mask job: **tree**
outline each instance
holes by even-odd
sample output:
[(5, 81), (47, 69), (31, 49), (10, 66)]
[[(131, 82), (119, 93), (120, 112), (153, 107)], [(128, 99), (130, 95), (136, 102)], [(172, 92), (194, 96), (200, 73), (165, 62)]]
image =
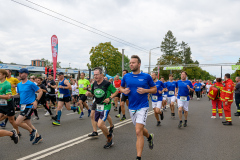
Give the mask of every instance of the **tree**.
[[(240, 76), (240, 70), (236, 70), (235, 72), (231, 74), (231, 78), (234, 82), (235, 80), (235, 78), (239, 76)], [(236, 65), (240, 65), (240, 57), (238, 61), (236, 64)]]
[[(41, 60), (43, 60), (45, 65), (46, 67), (46, 65), (49, 66), (53, 66), (53, 63), (50, 61), (46, 59), (42, 58)], [(57, 62), (57, 68), (61, 68), (61, 64), (60, 66), (61, 62)]]
[[(92, 69), (96, 67), (101, 67), (104, 69), (105, 73), (113, 76), (117, 74), (118, 72), (121, 76), (122, 72), (122, 66), (121, 68), (122, 60), (122, 55), (118, 50), (118, 49), (111, 45), (111, 42), (104, 42), (106, 43), (101, 43), (96, 46), (97, 47), (92, 47), (92, 48), (89, 53), (90, 55), (90, 60), (91, 64), (88, 63), (87, 65), (89, 69)], [(124, 57), (125, 62), (124, 66), (127, 68), (130, 67), (126, 64), (129, 63), (129, 60), (127, 56)]]
[(0, 63), (4, 63), (1, 61), (0, 59)]

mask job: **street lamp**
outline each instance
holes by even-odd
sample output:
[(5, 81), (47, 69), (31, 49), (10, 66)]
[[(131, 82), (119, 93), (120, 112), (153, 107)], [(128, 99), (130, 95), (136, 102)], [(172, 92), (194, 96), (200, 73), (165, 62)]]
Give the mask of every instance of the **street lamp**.
[(149, 54), (149, 65), (148, 72), (150, 75), (150, 71), (151, 61), (151, 50), (153, 50), (161, 47), (158, 47), (150, 49)]

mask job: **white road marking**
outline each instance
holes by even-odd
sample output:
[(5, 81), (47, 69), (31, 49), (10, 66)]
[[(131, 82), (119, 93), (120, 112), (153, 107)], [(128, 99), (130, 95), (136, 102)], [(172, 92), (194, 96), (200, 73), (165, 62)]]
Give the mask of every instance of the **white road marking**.
[[(48, 156), (58, 152), (67, 148), (71, 147), (75, 145), (83, 142), (89, 139), (91, 139), (91, 137), (88, 137), (88, 134), (92, 134), (90, 133), (84, 135), (68, 141), (64, 142), (60, 144), (43, 150), (32, 154), (18, 159), (16, 160), (24, 160), (31, 159), (29, 158), (36, 160), (41, 159)], [(114, 129), (115, 129), (130, 123), (132, 122), (131, 119), (127, 119), (129, 120), (125, 120), (114, 125)], [(101, 130), (97, 130), (98, 134), (99, 135), (103, 134)], [(154, 113), (154, 111), (149, 111), (148, 114), (148, 116)], [(31, 157), (36, 157), (34, 156), (38, 156), (39, 157), (33, 158)], [(40, 156), (37, 155), (42, 155)], [(69, 144), (70, 143), (72, 144)], [(59, 148), (60, 147), (62, 148)], [(54, 151), (51, 151), (52, 150)], [(45, 153), (47, 154), (44, 154)]]

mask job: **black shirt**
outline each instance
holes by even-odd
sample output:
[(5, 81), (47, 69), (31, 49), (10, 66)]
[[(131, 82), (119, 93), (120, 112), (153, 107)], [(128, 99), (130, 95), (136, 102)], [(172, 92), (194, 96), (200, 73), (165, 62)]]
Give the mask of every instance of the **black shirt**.
[[(44, 101), (45, 99), (46, 93), (44, 91), (39, 101)], [(44, 84), (41, 84), (37, 86), (42, 89), (47, 91), (47, 89)]]
[(240, 82), (238, 82), (235, 87), (236, 88), (235, 92), (236, 94), (240, 94)]
[(47, 86), (48, 90), (47, 90), (49, 94), (55, 94), (55, 89), (50, 86), (48, 86), (48, 82), (49, 83), (53, 86), (56, 85), (55, 81), (53, 80), (48, 80), (47, 82)]

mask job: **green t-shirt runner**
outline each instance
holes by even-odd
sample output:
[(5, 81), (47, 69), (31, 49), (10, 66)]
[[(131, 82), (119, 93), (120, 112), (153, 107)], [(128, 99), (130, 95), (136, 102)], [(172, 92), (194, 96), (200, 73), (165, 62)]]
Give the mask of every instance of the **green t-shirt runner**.
[(90, 83), (87, 79), (86, 79), (82, 79), (78, 80), (78, 82), (79, 94), (86, 94), (87, 90), (82, 89), (86, 87), (91, 84)]
[[(12, 94), (11, 88), (11, 84), (6, 80), (2, 83), (0, 81), (0, 95), (3, 95)], [(0, 98), (0, 106), (7, 106), (7, 102), (13, 100), (11, 99), (7, 99), (9, 100), (3, 99)]]
[[(116, 92), (117, 90), (111, 83), (105, 80), (103, 80), (103, 81), (99, 86), (96, 81), (93, 84), (91, 88), (91, 93), (94, 95), (95, 99), (95, 103), (99, 105), (104, 105), (104, 110), (110, 110), (111, 108), (111, 103), (108, 104), (104, 103), (103, 102), (103, 101), (111, 96), (111, 94)], [(97, 106), (96, 111), (98, 111), (98, 107)]]

